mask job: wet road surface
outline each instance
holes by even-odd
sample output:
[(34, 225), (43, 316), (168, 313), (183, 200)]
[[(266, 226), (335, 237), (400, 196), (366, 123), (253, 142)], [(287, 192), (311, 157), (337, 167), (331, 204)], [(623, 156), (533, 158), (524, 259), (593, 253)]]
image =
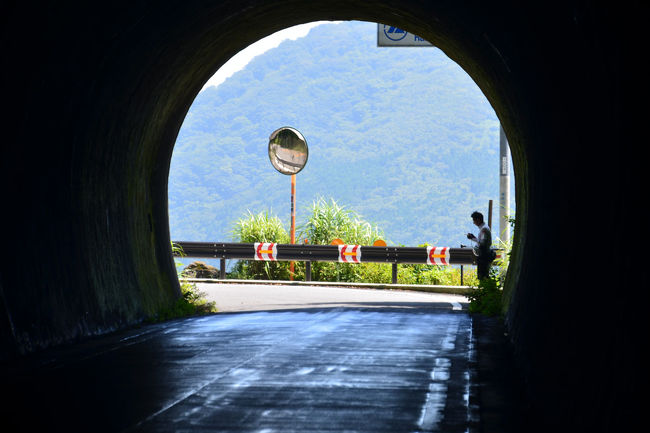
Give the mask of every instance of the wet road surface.
[(346, 307), (226, 313), (144, 326), (30, 357), (19, 364), (3, 367), (3, 392), (11, 401), (3, 406), (2, 416), (11, 431), (45, 431), (170, 432), (478, 432), (480, 411), (477, 405), (471, 316), (450, 302), (430, 302), (416, 307), (352, 308)]

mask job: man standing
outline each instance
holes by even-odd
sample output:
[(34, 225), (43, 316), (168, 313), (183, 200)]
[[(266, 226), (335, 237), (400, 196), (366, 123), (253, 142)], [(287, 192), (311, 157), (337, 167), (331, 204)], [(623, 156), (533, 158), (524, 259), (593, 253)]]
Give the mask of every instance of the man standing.
[(473, 222), (479, 229), (478, 237), (471, 233), (466, 234), (468, 239), (477, 244), (474, 248), (475, 253), (477, 256), (477, 275), (479, 280), (488, 278), (490, 266), (495, 257), (494, 252), (491, 250), (492, 240), (490, 227), (485, 223), (483, 215), (480, 212), (476, 211), (471, 214)]

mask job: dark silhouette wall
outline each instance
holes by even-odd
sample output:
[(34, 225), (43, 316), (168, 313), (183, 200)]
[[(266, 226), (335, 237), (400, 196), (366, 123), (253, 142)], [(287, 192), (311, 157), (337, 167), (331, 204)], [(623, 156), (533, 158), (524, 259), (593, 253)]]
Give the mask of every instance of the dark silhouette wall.
[(640, 117), (631, 103), (643, 84), (634, 59), (641, 51), (641, 9), (634, 3), (610, 5), (585, 1), (472, 2), (277, 0), (114, 2), (11, 2), (3, 4), (1, 16), (3, 139), (0, 163), (3, 195), (0, 283), (1, 354), (3, 359), (136, 324), (173, 303), (180, 294), (170, 250), (167, 213), (167, 180), (173, 145), (187, 110), (205, 81), (234, 54), (262, 37), (289, 26), (317, 20), (363, 20), (397, 25), (432, 41), (468, 72), (490, 100), (509, 137), (516, 175), (517, 229), (511, 271), (507, 281), (507, 330), (534, 409), (539, 415), (534, 424), (555, 431), (615, 431), (635, 419), (642, 363), (644, 290), (643, 272), (634, 271), (646, 259), (632, 247), (645, 227), (639, 204), (647, 195), (641, 169)]

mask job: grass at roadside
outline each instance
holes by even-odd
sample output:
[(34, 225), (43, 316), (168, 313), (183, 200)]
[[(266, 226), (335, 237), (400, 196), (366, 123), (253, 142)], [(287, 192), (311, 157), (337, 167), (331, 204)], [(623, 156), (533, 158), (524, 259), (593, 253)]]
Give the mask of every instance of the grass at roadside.
[[(180, 281), (181, 295), (172, 306), (160, 310), (154, 317), (150, 318), (151, 322), (163, 321), (172, 319), (213, 313), (217, 313), (216, 303), (207, 301), (205, 293), (198, 290), (196, 284), (185, 281)], [(172, 243), (172, 252), (182, 257), (183, 253), (182, 249), (178, 246)], [(182, 263), (175, 261), (179, 278), (182, 271)]]

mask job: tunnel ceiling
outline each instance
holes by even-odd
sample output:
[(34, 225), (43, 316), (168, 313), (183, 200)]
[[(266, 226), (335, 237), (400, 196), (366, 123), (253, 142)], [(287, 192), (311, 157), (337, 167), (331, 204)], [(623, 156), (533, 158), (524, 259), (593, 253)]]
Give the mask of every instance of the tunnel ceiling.
[[(576, 430), (605, 431), (634, 408), (638, 346), (641, 301), (622, 295), (639, 284), (631, 266), (640, 260), (630, 248), (629, 218), (638, 217), (641, 179), (639, 138), (642, 122), (631, 104), (633, 92), (644, 84), (635, 60), (640, 50), (641, 15), (634, 3), (603, 5), (590, 2), (531, 2), (311, 1), (129, 2), (120, 0), (97, 3), (10, 2), (2, 7), (4, 138), (1, 162), (5, 208), (1, 218), (5, 236), (0, 267), (0, 316), (3, 359), (136, 324), (172, 304), (180, 294), (170, 251), (167, 214), (167, 179), (174, 141), (192, 101), (205, 82), (229, 58), (254, 41), (283, 28), (318, 20), (362, 20), (396, 25), (430, 40), (468, 72), (491, 102), (508, 135), (515, 168), (518, 212), (513, 265), (507, 284), (508, 303), (507, 328), (532, 400), (550, 427), (567, 420)], [(603, 278), (603, 265), (594, 245), (606, 244), (617, 250), (604, 259), (614, 276)], [(603, 378), (602, 370), (617, 372)]]

